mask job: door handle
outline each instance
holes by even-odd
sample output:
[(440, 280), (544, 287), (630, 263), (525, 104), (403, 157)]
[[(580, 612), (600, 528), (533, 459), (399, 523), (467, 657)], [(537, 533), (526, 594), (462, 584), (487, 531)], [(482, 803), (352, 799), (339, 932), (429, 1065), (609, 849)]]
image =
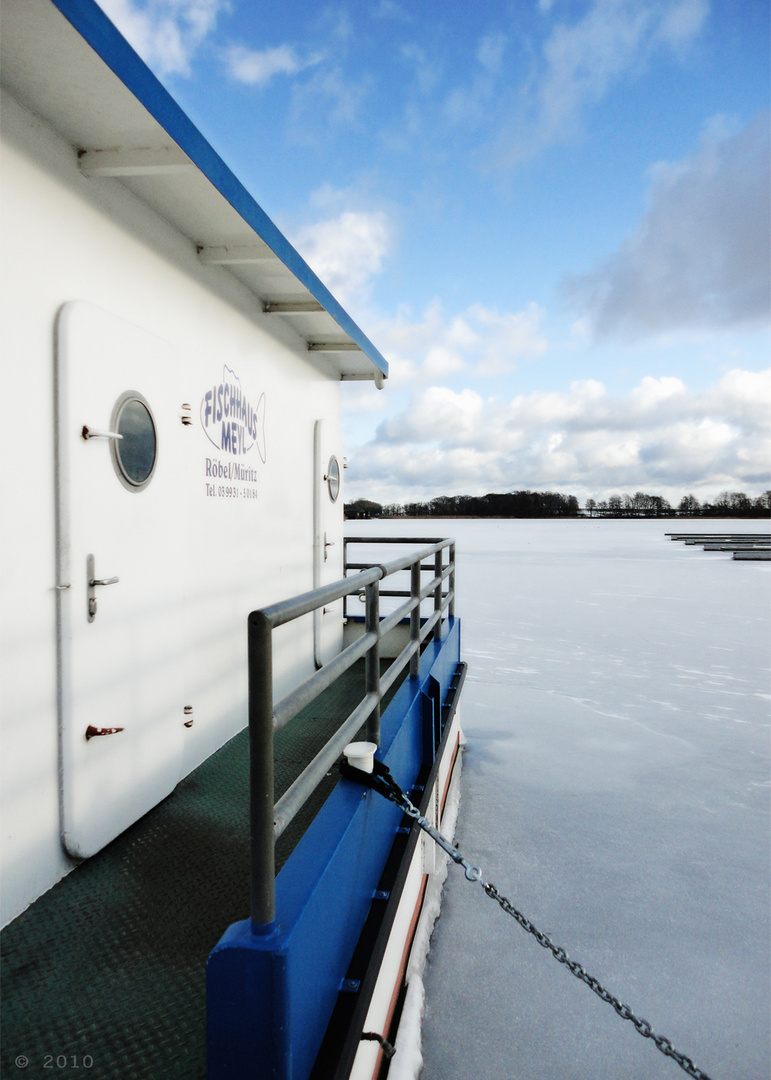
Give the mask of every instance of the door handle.
[(93, 622), (97, 613), (97, 602), (95, 590), (98, 587), (108, 586), (119, 582), (119, 577), (115, 576), (107, 578), (97, 578), (95, 575), (95, 559), (93, 554), (87, 555), (87, 600), (88, 622)]
[(84, 425), (81, 433), (84, 440), (95, 438), (104, 438), (110, 440), (123, 440), (124, 436), (121, 434), (101, 429), (90, 428), (86, 425)]

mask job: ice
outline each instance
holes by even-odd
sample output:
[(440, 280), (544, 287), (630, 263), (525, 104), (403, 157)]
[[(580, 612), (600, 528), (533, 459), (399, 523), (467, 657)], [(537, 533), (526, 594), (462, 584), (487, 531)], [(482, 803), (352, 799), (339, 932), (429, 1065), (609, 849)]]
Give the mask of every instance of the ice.
[[(440, 912), (443, 886), (447, 876), (449, 858), (444, 855), (436, 861), (436, 871), (429, 879), (406, 971), (407, 990), (398, 1035), (398, 1052), (393, 1059), (388, 1075), (388, 1080), (417, 1080), (423, 1065), (421, 1049), (421, 1026), (425, 1003), (425, 988), (423, 979), (430, 943), (431, 934)], [(455, 831), (460, 803), (460, 783), (463, 763), (459, 762), (452, 779), (445, 803), (442, 824), (442, 829), (445, 836), (452, 839)]]
[[(769, 682), (771, 567), (672, 542), (663, 535), (685, 525), (664, 520), (480, 521), (436, 520), (349, 523), (348, 533), (455, 536), (458, 546), (457, 610), (463, 624), (463, 654), (470, 667), (460, 707), (467, 739), (457, 840), (465, 856), (543, 931), (714, 1079), (763, 1080), (771, 1075), (769, 979), (771, 890)], [(413, 1011), (420, 1009), (424, 983), (423, 1080), (460, 1080), (481, 1074), (501, 1080), (653, 1080), (685, 1074), (560, 965), (453, 866)], [(710, 531), (756, 531), (767, 522), (708, 521)]]

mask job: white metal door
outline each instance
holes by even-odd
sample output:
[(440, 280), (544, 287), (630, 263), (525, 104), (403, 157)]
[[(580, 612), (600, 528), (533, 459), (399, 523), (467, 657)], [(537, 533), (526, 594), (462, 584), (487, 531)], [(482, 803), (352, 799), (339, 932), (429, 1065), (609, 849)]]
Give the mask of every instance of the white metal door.
[[(342, 538), (341, 533), (342, 511), (342, 465), (330, 431), (322, 419), (317, 419), (314, 426), (313, 483), (314, 533), (314, 589), (342, 578)], [(314, 660), (318, 668), (340, 651), (342, 641), (342, 601), (338, 601), (314, 612)]]
[(179, 374), (173, 350), (166, 342), (109, 313), (78, 300), (61, 309), (57, 329), (57, 440), (61, 783), (64, 844), (71, 854), (84, 858), (96, 852), (172, 791), (180, 776), (184, 729), (181, 666), (184, 647), (177, 545), (181, 524), (178, 510), (180, 430)]

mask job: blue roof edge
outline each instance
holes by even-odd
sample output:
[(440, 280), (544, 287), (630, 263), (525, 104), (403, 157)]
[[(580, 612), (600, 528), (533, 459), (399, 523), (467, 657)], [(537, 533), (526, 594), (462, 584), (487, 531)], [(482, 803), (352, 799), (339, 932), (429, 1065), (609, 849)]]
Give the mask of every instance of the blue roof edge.
[(88, 44), (157, 121), (211, 183), (363, 351), (379, 371), (387, 377), (389, 364), (211, 146), (181, 107), (156, 77), (94, 0), (50, 0), (53, 4)]

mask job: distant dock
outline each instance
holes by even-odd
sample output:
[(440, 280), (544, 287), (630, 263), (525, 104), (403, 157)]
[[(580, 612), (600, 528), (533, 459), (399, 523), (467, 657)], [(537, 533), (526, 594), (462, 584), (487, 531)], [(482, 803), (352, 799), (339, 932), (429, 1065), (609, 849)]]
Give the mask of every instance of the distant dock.
[(740, 533), (736, 534), (697, 532), (698, 533), (665, 533), (671, 540), (684, 542), (688, 546), (702, 546), (705, 551), (733, 552), (733, 560), (758, 561), (771, 560), (771, 533)]

